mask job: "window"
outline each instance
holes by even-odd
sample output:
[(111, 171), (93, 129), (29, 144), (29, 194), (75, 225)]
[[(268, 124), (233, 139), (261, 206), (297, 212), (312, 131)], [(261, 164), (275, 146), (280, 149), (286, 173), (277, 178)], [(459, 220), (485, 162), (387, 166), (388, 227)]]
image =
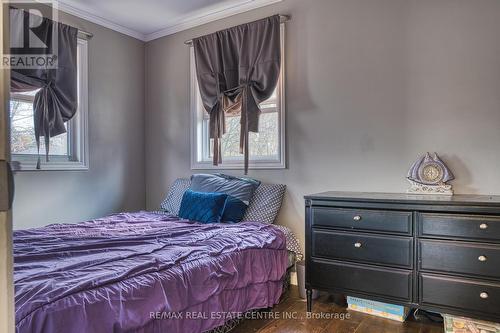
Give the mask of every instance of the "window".
[[(67, 133), (50, 138), (49, 157), (49, 163), (45, 159), (45, 147), (44, 138), (41, 136), (40, 145), (41, 170), (88, 170), (88, 150), (87, 119), (88, 115), (87, 96), (87, 71), (88, 67), (87, 50), (87, 40), (78, 39), (77, 57), (78, 71), (78, 109), (74, 117), (66, 123)], [(23, 93), (12, 93), (10, 101), (11, 147), (11, 153), (14, 169), (18, 171), (35, 170), (38, 158), (36, 142), (34, 133), (33, 102), (37, 90)]]
[[(222, 164), (214, 166), (212, 161), (213, 147), (208, 130), (209, 116), (202, 104), (197, 82), (193, 48), (191, 46), (191, 113), (192, 117), (191, 132), (191, 169), (238, 169), (243, 167), (243, 156), (239, 151), (240, 129), (240, 116), (226, 116), (226, 134), (221, 138)], [(270, 98), (260, 104), (261, 110), (258, 133), (249, 132), (249, 169), (266, 169), (285, 168), (285, 115), (284, 92), (284, 24), (281, 24), (281, 74), (276, 89)]]

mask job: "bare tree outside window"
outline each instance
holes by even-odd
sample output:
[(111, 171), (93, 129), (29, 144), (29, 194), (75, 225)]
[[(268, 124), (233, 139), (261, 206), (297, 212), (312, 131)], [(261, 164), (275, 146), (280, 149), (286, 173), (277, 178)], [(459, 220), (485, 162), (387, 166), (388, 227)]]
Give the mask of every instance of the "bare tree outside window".
[(17, 171), (54, 171), (77, 170), (81, 171), (89, 169), (88, 127), (88, 40), (84, 38), (77, 38), (77, 65), (78, 109), (75, 115), (65, 123), (66, 133), (50, 138), (49, 161), (45, 159), (46, 148), (44, 136), (40, 137), (40, 146), (38, 152), (35, 135), (33, 105), (38, 89), (25, 92), (10, 92), (10, 128), (11, 132), (10, 143), (13, 169)]
[[(191, 83), (191, 168), (195, 170), (218, 169), (242, 169), (244, 164), (244, 157), (240, 150), (241, 116), (231, 116), (226, 114), (225, 118), (226, 124), (226, 132), (220, 140), (222, 159), (222, 163), (216, 166), (213, 165), (213, 141), (210, 137), (209, 130), (209, 115), (204, 108), (202, 103), (196, 76), (195, 58), (193, 48), (190, 49)], [(286, 169), (285, 118), (285, 80), (284, 71), (285, 65), (284, 31), (285, 27), (281, 24), (281, 69), (280, 76), (273, 94), (265, 101), (260, 104), (259, 129), (258, 133), (249, 132), (249, 169)]]
[[(34, 128), (33, 109), (32, 102), (28, 100), (33, 96), (28, 93), (21, 99), (12, 98), (10, 102), (11, 139), (11, 151), (13, 155), (19, 154), (26, 155), (33, 155), (37, 154), (37, 147), (35, 137)], [(67, 132), (51, 139), (50, 144), (50, 154), (57, 156), (68, 156), (68, 139)], [(42, 136), (40, 144), (40, 151), (42, 155), (45, 150), (45, 144)]]
[[(263, 158), (276, 156), (279, 152), (279, 120), (277, 106), (277, 91), (275, 90), (272, 96), (267, 100), (260, 104), (262, 112), (259, 119), (259, 133), (249, 132), (249, 142), (250, 156), (253, 158)], [(223, 158), (240, 158), (244, 156), (240, 151), (239, 145), (240, 139), (240, 116), (226, 116), (226, 134), (222, 137), (221, 144), (222, 154)], [(208, 114), (203, 109), (204, 115), (204, 120), (208, 127)], [(210, 143), (210, 157), (213, 157), (213, 145)]]

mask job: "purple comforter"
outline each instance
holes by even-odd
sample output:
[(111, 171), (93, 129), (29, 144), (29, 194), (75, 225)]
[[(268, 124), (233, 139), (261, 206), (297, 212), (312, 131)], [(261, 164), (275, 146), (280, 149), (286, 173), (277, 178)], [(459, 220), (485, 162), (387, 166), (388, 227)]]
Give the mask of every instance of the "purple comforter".
[(169, 332), (202, 332), (218, 326), (237, 314), (251, 309), (269, 307), (277, 303), (282, 291), (281, 280), (286, 270), (287, 260), (286, 241), (282, 232), (270, 225), (257, 223), (221, 224), (198, 224), (159, 214), (140, 212), (119, 214), (78, 224), (56, 224), (45, 227), (14, 232), (16, 325), (17, 332)]

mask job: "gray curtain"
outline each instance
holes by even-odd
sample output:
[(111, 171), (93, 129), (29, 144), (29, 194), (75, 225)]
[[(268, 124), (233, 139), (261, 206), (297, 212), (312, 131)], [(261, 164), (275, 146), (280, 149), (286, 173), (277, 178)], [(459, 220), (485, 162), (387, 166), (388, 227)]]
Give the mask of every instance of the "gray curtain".
[[(50, 138), (66, 132), (65, 123), (75, 115), (78, 106), (77, 81), (77, 39), (78, 29), (46, 18), (35, 18), (41, 20), (41, 24), (30, 30), (48, 47), (36, 48), (29, 47), (27, 40), (29, 35), (28, 26), (24, 23), (33, 18), (30, 13), (20, 9), (10, 8), (11, 30), (11, 40), (18, 40), (22, 35), (25, 41), (24, 47), (11, 48), (11, 55), (44, 54), (55, 54), (57, 58), (57, 68), (44, 67), (20, 68), (11, 68), (11, 92), (25, 92), (40, 89), (35, 96), (33, 107), (34, 113), (34, 128), (38, 150), (40, 145), (40, 137), (44, 137), (46, 152), (46, 158), (48, 162), (49, 150), (49, 142)], [(57, 32), (57, 49), (55, 49), (54, 32)], [(39, 157), (37, 168), (40, 168), (40, 159)]]
[(259, 104), (270, 97), (276, 86), (280, 71), (280, 19), (278, 14), (264, 19), (234, 27), (208, 35), (193, 39), (197, 78), (203, 105), (209, 116), (209, 133), (214, 142), (213, 153), (213, 164), (217, 165), (222, 162), (220, 140), (225, 131), (225, 113), (241, 114), (241, 122), (240, 150), (244, 155), (244, 163), (245, 175), (248, 170), (248, 160), (249, 156), (248, 141), (249, 132), (258, 132), (258, 127), (260, 111)]

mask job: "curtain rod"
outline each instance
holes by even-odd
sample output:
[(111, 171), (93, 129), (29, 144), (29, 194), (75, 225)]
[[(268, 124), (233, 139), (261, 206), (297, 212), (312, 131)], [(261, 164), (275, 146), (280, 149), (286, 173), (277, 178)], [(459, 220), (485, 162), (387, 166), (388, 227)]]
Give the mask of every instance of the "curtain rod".
[(78, 34), (79, 36), (84, 38), (88, 40), (92, 38), (94, 35), (92, 33), (82, 30), (78, 29)]
[[(280, 16), (280, 23), (284, 23), (290, 20), (290, 17), (287, 15), (281, 15), (280, 13), (279, 18)], [(192, 40), (191, 38), (190, 40), (187, 40), (183, 43), (190, 46), (191, 46), (193, 41)]]

